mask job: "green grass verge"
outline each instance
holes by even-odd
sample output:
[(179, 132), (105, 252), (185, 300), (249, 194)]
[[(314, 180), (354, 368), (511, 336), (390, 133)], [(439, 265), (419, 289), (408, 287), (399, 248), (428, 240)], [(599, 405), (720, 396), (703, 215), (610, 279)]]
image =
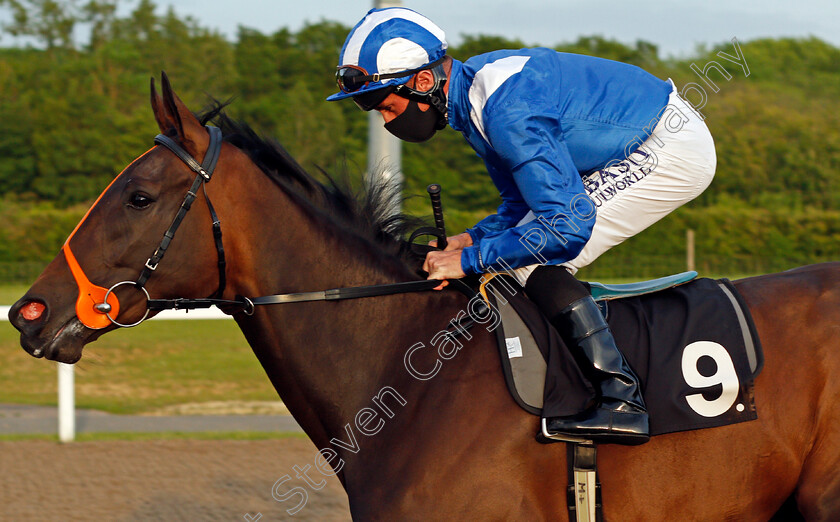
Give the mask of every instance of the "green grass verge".
[[(305, 434), (294, 432), (178, 432), (138, 433), (129, 432), (125, 433), (85, 433), (77, 434), (75, 442), (126, 441), (169, 440), (267, 440), (297, 438), (304, 439), (308, 438)], [(20, 435), (0, 435), (0, 442), (6, 442), (40, 440), (54, 442), (58, 442), (58, 435), (31, 434), (22, 434)]]
[(0, 286), (0, 305), (11, 305), (24, 295), (29, 288), (29, 285), (19, 284), (5, 284)]
[[(273, 401), (280, 400), (235, 322), (227, 320), (195, 320), (191, 321), (151, 321), (136, 328), (111, 332), (85, 348), (81, 361), (75, 365), (76, 407), (97, 409), (113, 413), (130, 414), (145, 412), (176, 404), (212, 401)], [(0, 402), (39, 405), (55, 405), (57, 400), (57, 375), (55, 363), (31, 357), (20, 347), (18, 334), (8, 322), (0, 322)]]

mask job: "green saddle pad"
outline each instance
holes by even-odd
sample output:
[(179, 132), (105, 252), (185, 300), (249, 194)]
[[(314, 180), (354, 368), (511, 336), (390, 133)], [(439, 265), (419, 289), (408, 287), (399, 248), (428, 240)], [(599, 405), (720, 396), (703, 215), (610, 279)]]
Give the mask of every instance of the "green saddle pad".
[(591, 294), (596, 301), (605, 300), (636, 296), (655, 292), (680, 285), (693, 280), (698, 276), (697, 272), (692, 271), (681, 273), (652, 280), (634, 283), (609, 285), (595, 282), (590, 282)]

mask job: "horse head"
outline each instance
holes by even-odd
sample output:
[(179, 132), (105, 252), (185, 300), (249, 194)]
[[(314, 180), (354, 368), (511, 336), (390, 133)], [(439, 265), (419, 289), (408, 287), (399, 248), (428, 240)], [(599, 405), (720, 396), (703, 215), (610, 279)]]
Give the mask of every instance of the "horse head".
[[(20, 300), (12, 306), (9, 315), (11, 322), (21, 333), (21, 344), (30, 355), (72, 364), (81, 358), (83, 346), (116, 327), (114, 320), (123, 324), (137, 322), (147, 314), (147, 292), (160, 298), (191, 296), (206, 297), (218, 289), (217, 249), (213, 237), (209, 205), (200, 194), (178, 228), (179, 241), (173, 241), (165, 261), (151, 271), (145, 290), (135, 284), (151, 256), (160, 245), (197, 174), (186, 163), (165, 147), (155, 146), (126, 167), (103, 192), (67, 239), (59, 253)], [(162, 96), (156, 92), (154, 78), (151, 83), (151, 105), (161, 133), (193, 158), (204, 158), (210, 145), (210, 133), (177, 96), (164, 72), (162, 79)], [(245, 156), (235, 148), (223, 143), (224, 150), (216, 170), (223, 171)], [(216, 187), (206, 188), (200, 183), (205, 195), (215, 189), (220, 202), (225, 200), (225, 182), (215, 181)]]

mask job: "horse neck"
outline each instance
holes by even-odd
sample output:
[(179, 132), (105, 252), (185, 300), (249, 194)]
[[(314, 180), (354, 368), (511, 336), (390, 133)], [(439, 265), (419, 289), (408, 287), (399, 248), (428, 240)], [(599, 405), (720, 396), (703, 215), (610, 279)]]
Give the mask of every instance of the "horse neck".
[[(370, 404), (372, 396), (397, 373), (405, 375), (402, 356), (407, 347), (401, 339), (426, 337), (430, 333), (425, 319), (435, 307), (429, 306), (430, 299), (441, 298), (427, 293), (335, 301), (262, 306), (254, 316), (236, 319), (276, 389), (296, 419), (319, 446), (324, 447), (332, 437), (342, 438), (345, 426), (361, 408)], [(352, 233), (344, 233), (313, 207), (295, 195), (275, 190), (260, 192), (275, 194), (258, 209), (283, 209), (278, 213), (254, 212), (247, 224), (240, 224), (231, 264), (238, 276), (232, 278), (231, 291), (248, 296), (311, 291), (342, 287), (390, 283), (407, 280), (410, 276), (407, 270)], [(435, 330), (445, 326), (444, 320)]]

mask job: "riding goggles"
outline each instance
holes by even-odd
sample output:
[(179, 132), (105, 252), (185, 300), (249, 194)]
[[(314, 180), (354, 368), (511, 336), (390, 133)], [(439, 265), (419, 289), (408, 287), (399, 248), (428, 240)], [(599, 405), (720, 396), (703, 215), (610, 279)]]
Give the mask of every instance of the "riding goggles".
[(433, 62), (414, 69), (393, 73), (389, 73), (383, 74), (377, 73), (370, 75), (364, 68), (354, 65), (345, 65), (337, 67), (336, 76), (336, 82), (340, 90), (345, 93), (352, 93), (357, 91), (368, 85), (371, 82), (379, 82), (383, 80), (410, 76), (422, 70), (433, 68), (443, 62), (445, 56)]
[(362, 111), (370, 111), (376, 108), (386, 98), (397, 89), (393, 86), (388, 86), (384, 88), (366, 91), (360, 93), (352, 96), (354, 102)]

